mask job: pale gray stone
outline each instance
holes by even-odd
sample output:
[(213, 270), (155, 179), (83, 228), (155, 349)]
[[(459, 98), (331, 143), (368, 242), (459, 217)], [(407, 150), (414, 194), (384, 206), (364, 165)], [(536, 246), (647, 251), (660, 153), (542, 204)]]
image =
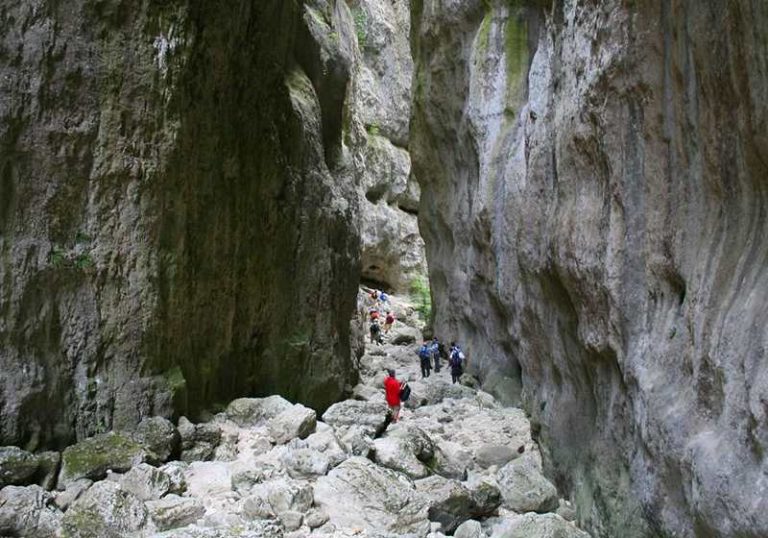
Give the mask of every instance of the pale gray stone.
[(142, 501), (146, 501), (157, 499), (170, 492), (172, 485), (171, 477), (162, 470), (147, 464), (139, 464), (117, 479), (123, 489), (132, 493)]
[(174, 494), (170, 494), (158, 500), (153, 500), (146, 503), (147, 509), (150, 517), (155, 527), (159, 532), (192, 524), (205, 514), (205, 509), (202, 503), (199, 499), (186, 497), (180, 497)]
[(467, 520), (457, 527), (453, 535), (456, 538), (482, 538), (484, 535), (482, 528), (481, 523), (475, 520)]
[(530, 456), (512, 461), (499, 470), (496, 477), (503, 500), (503, 506), (517, 512), (552, 512), (558, 509), (558, 497), (556, 487), (544, 477), (540, 469)]
[(119, 484), (109, 480), (96, 483), (71, 505), (63, 517), (62, 526), (66, 536), (73, 538), (118, 538), (140, 530), (145, 526), (147, 518), (147, 510), (143, 502), (133, 494), (121, 488)]
[(295, 438), (305, 438), (309, 435), (314, 432), (316, 425), (316, 412), (297, 403), (269, 420), (268, 425), (270, 434), (277, 444), (283, 444)]
[(316, 481), (314, 489), (315, 504), (329, 515), (330, 521), (337, 527), (365, 529), (369, 532), (400, 534), (426, 534), (429, 529), (427, 514), (428, 506), (409, 480), (396, 472), (379, 467), (369, 460), (359, 457), (351, 457)]
[(6, 486), (0, 490), (0, 535), (24, 538), (58, 538), (63, 515), (54, 504), (53, 496), (38, 485), (24, 486)]

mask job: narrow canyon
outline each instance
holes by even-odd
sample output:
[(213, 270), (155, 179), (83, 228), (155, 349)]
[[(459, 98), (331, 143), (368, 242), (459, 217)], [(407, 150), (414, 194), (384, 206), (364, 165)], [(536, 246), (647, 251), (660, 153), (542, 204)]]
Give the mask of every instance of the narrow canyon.
[[(426, 536), (569, 538), (764, 538), (768, 530), (768, 4), (763, 0), (141, 0), (30, 0), (0, 5), (0, 537)], [(423, 339), (459, 342), (467, 357), (459, 384), (445, 371), (421, 380), (418, 353)], [(400, 422), (390, 423), (382, 385), (390, 367), (413, 388)], [(369, 334), (370, 310), (392, 311), (397, 319), (380, 346)], [(380, 306), (368, 295), (376, 288), (392, 296)]]

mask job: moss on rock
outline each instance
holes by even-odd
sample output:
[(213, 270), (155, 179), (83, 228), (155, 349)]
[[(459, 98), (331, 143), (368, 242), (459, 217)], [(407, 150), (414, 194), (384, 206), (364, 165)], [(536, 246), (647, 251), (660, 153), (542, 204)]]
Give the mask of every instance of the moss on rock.
[(133, 466), (145, 461), (151, 454), (146, 448), (125, 434), (110, 432), (110, 433), (93, 437), (71, 446), (64, 450), (62, 457), (62, 466), (59, 478), (59, 488), (63, 488), (68, 484), (80, 478), (86, 478), (97, 480), (104, 478), (108, 470), (123, 472), (128, 470)]

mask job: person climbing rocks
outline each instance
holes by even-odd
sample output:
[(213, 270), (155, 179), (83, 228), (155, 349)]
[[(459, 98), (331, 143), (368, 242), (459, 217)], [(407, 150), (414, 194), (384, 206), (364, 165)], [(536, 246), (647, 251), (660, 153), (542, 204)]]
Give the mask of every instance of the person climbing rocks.
[(401, 407), (400, 396), (400, 392), (404, 385), (404, 382), (402, 383), (397, 380), (394, 369), (387, 369), (388, 375), (384, 380), (385, 396), (389, 411), (392, 417), (392, 422), (396, 423), (399, 419)]
[(419, 357), (422, 376), (423, 379), (429, 377), (431, 369), (431, 357), (430, 346), (428, 340), (425, 340), (417, 353)]
[(370, 327), (370, 342), (378, 345), (382, 344), (381, 328), (379, 324), (378, 319), (372, 319)]
[(391, 311), (387, 311), (386, 314), (385, 321), (383, 329), (384, 329), (384, 333), (387, 334), (391, 328), (395, 320), (395, 316), (394, 315)]
[(374, 289), (370, 291), (369, 297), (371, 301), (371, 303), (375, 306), (379, 305), (378, 304), (379, 298), (379, 294), (378, 290)]
[(386, 292), (383, 291), (379, 293), (379, 300), (382, 306), (389, 306), (389, 297), (386, 293)]
[(460, 347), (453, 341), (451, 345), (450, 362), (452, 379), (452, 383), (458, 383), (463, 372), (463, 363), (465, 356)]
[(441, 369), (441, 361), (439, 349), (439, 339), (435, 336), (432, 341), (430, 345), (430, 352), (432, 359), (434, 362), (434, 369), (435, 373), (439, 373)]
[(372, 322), (379, 319), (380, 315), (379, 309), (375, 308), (370, 308), (369, 313), (370, 321)]

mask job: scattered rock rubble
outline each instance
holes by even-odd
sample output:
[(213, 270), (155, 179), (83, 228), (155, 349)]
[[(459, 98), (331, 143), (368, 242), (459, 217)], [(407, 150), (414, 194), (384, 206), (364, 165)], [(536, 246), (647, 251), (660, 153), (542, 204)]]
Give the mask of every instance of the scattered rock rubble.
[[(465, 538), (580, 538), (590, 536), (572, 524), (574, 510), (542, 474), (540, 451), (531, 437), (531, 427), (522, 410), (500, 406), (492, 396), (464, 385), (451, 385), (448, 367), (422, 381), (416, 354), (418, 339), (404, 338), (415, 333), (415, 322), (399, 321), (383, 343), (361, 358), (361, 383), (353, 392), (355, 398), (332, 405), (318, 421), (315, 411), (277, 396), (237, 399), (208, 423), (194, 424), (182, 417), (176, 426), (159, 416), (145, 420), (132, 432), (113, 432), (89, 438), (58, 453), (31, 454), (15, 447), (0, 448), (0, 530), (1, 536), (85, 538), (149, 537), (166, 538), (209, 538), (399, 536), (438, 538), (447, 535)], [(413, 391), (398, 424), (388, 424), (382, 386), (386, 367), (397, 368), (399, 378), (408, 380)], [(408, 320), (405, 302), (392, 304), (402, 320)]]

